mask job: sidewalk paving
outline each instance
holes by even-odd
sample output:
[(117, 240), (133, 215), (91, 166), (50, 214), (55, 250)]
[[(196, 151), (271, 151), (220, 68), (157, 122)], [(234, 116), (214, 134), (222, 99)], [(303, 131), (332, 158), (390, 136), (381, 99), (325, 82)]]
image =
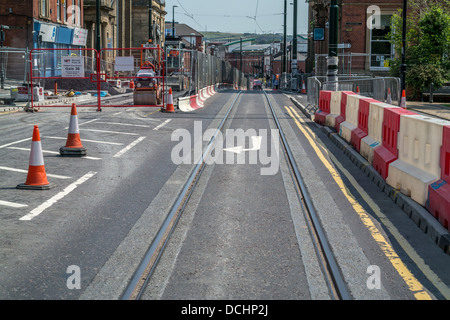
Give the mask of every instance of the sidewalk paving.
[(438, 103), (430, 103), (420, 102), (410, 101), (412, 102), (407, 102), (407, 108), (411, 110), (428, 114), (431, 116), (442, 118), (450, 121), (450, 106), (448, 107)]

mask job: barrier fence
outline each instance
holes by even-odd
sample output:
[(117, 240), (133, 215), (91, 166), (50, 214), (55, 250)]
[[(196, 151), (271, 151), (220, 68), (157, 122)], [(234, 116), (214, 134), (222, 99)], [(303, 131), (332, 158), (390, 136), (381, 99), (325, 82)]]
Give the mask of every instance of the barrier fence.
[(450, 231), (450, 121), (420, 115), (416, 113), (363, 95), (348, 91), (333, 91), (321, 90), (319, 94), (318, 109), (314, 116), (314, 121), (325, 126), (334, 127), (341, 138), (354, 147), (373, 167), (378, 173), (395, 192), (390, 194), (396, 196), (396, 192), (400, 192), (428, 210), (446, 229)]
[(326, 77), (309, 77), (307, 80), (307, 98), (309, 103), (317, 107), (319, 103), (319, 94), (321, 90), (338, 91), (357, 92), (362, 96), (372, 98), (382, 102), (397, 105), (399, 106), (401, 101), (400, 82), (400, 78), (390, 77), (357, 77), (339, 76), (339, 80), (335, 82), (330, 82), (326, 81)]
[[(37, 106), (70, 107), (73, 100), (64, 98), (76, 95), (82, 102), (80, 106), (101, 108), (106, 107), (130, 106), (139, 107), (164, 107), (169, 86), (178, 91), (185, 91), (185, 96), (198, 95), (202, 90), (211, 86), (229, 84), (234, 89), (246, 87), (248, 80), (241, 72), (228, 63), (216, 57), (193, 50), (175, 49), (166, 52), (157, 46), (143, 46), (139, 48), (105, 48), (98, 51), (91, 48), (54, 48), (39, 48), (31, 50), (29, 57), (29, 79), (31, 90), (39, 93), (31, 96), (31, 107)], [(158, 89), (155, 94), (138, 86), (150, 77)], [(114, 99), (115, 95), (130, 93), (128, 99)], [(105, 60), (114, 61), (114, 63), (104, 63)], [(154, 74), (149, 75), (144, 69)], [(53, 103), (45, 103), (54, 99)]]

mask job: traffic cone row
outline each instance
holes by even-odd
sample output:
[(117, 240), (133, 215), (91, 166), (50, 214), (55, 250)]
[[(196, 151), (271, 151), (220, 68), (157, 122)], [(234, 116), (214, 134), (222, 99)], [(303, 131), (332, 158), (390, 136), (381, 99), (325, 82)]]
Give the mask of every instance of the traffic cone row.
[[(43, 156), (39, 130), (38, 126), (35, 124), (33, 132), (28, 173), (25, 183), (17, 185), (17, 189), (38, 190), (47, 190), (57, 185), (49, 182), (46, 174)], [(75, 104), (72, 104), (68, 135), (66, 145), (60, 148), (60, 152), (61, 156), (84, 156), (87, 154), (86, 149), (82, 146), (79, 131), (77, 113)]]

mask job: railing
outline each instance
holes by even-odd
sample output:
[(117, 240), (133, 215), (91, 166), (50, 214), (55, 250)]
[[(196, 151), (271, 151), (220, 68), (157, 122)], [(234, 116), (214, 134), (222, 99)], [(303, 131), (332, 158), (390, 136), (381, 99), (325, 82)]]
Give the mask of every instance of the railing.
[(359, 92), (360, 95), (396, 105), (400, 104), (401, 97), (400, 86), (400, 79), (393, 77), (356, 77), (355, 79), (344, 77), (335, 82), (330, 82), (326, 81), (326, 77), (308, 77), (308, 86), (307, 95), (308, 103), (317, 107), (318, 103), (320, 90), (331, 90)]

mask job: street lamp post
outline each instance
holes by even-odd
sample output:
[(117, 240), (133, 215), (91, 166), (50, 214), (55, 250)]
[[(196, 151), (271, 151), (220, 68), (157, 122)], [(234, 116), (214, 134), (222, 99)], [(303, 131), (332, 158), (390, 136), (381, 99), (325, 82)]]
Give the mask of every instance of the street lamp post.
[(175, 37), (175, 20), (174, 15), (175, 7), (179, 7), (177, 5), (173, 5), (173, 13), (172, 28), (172, 36)]
[(242, 37), (240, 37), (240, 68), (241, 72), (243, 71), (242, 60)]
[(148, 22), (149, 26), (148, 31), (148, 38), (149, 40), (153, 40), (152, 23), (152, 6), (153, 0), (148, 0), (148, 11), (149, 9), (148, 16)]
[(294, 77), (297, 73), (297, 0), (294, 0), (294, 4), (293, 23), (293, 30), (292, 55), (292, 62), (291, 71)]
[(9, 26), (4, 25), (0, 25), (0, 68), (0, 75), (1, 89), (4, 89), (5, 72), (4, 71), (3, 51), (3, 43), (5, 40), (5, 34), (4, 30), (8, 30), (9, 28)]
[(402, 54), (401, 60), (402, 58), (401, 67), (401, 90), (400, 95), (406, 87), (406, 24), (407, 16), (406, 18), (407, 12), (407, 0), (403, 0), (403, 20), (402, 41), (402, 49), (401, 56)]
[(284, 73), (286, 68), (286, 59), (287, 45), (286, 36), (287, 30), (286, 32), (287, 18), (287, 0), (285, 0), (284, 3), (284, 26), (283, 45), (282, 58), (281, 73)]
[(100, 33), (100, 0), (96, 0), (96, 47), (97, 53), (100, 52), (101, 46), (100, 40), (101, 42)]
[(327, 63), (327, 82), (329, 82), (329, 90), (333, 91), (337, 91), (338, 83), (337, 84), (338, 78), (338, 37), (339, 29), (338, 20), (339, 10), (337, 0), (331, 0), (330, 10), (329, 27), (329, 49)]

